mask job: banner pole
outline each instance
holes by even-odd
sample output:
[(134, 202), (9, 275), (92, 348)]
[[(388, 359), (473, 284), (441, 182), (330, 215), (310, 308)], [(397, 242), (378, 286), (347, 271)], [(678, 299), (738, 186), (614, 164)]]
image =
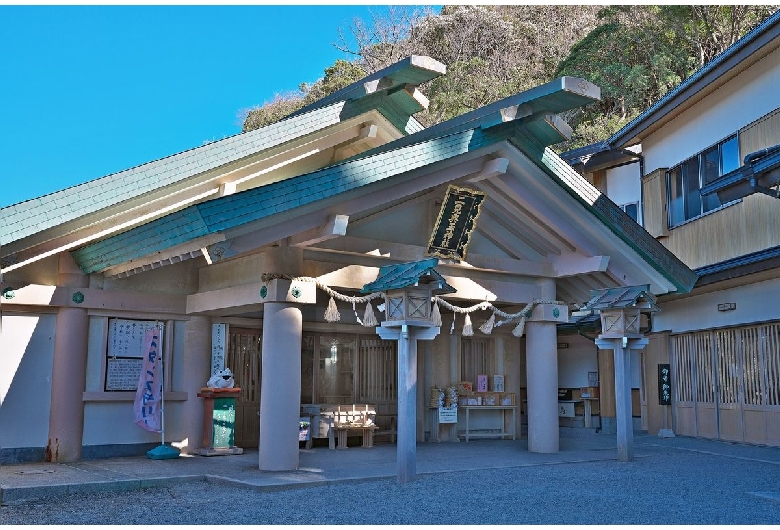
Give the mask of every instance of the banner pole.
[[(159, 348), (160, 354), (160, 387), (161, 391), (160, 404), (161, 445), (147, 452), (147, 457), (151, 459), (175, 459), (180, 457), (180, 450), (173, 447), (165, 446), (165, 439), (164, 396), (165, 383), (164, 382), (165, 377), (164, 364), (164, 354), (165, 348)], [(162, 345), (163, 341), (163, 333), (162, 326), (158, 324), (159, 344)]]

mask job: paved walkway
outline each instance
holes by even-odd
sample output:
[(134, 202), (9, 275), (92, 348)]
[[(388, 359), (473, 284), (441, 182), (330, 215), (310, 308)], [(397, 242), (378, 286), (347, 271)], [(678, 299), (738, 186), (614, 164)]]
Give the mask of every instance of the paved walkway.
[[(170, 485), (179, 482), (207, 481), (213, 483), (228, 482), (247, 488), (266, 490), (309, 487), (331, 483), (396, 478), (396, 445), (379, 444), (372, 448), (352, 447), (346, 450), (329, 450), (326, 446), (300, 450), (300, 466), (297, 471), (279, 472), (266, 472), (258, 470), (258, 454), (256, 450), (247, 450), (241, 455), (219, 456), (185, 456), (169, 460), (152, 460), (144, 456), (94, 460), (60, 464), (44, 463), (13, 464), (0, 466), (0, 504), (10, 504), (62, 495), (100, 491), (122, 491)], [(615, 461), (617, 457), (615, 436), (583, 429), (561, 428), (560, 452), (552, 454), (528, 453), (526, 440), (484, 440), (454, 443), (421, 443), (417, 445), (417, 474), (422, 475), (485, 469), (551, 465), (580, 462)], [(773, 469), (780, 470), (780, 448), (754, 446), (680, 437), (663, 439), (637, 431), (634, 441), (635, 459), (641, 459), (660, 448), (689, 451), (771, 464)]]

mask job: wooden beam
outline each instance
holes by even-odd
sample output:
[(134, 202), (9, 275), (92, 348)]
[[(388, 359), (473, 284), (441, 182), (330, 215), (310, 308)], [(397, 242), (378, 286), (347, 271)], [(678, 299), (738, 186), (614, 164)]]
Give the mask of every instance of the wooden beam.
[[(554, 272), (550, 264), (544, 261), (533, 261), (469, 253), (466, 260), (459, 263), (441, 264), (436, 267), (446, 267), (454, 271), (459, 271), (464, 274), (479, 271), (516, 275), (540, 277), (554, 277)], [(399, 262), (419, 260), (425, 258), (426, 247), (351, 236), (345, 236), (327, 248), (308, 250), (315, 251), (333, 251), (353, 253), (361, 256), (371, 253), (377, 256), (382, 256)]]
[(102, 271), (106, 277), (117, 276), (137, 270), (142, 270), (146, 267), (152, 266), (158, 263), (162, 263), (168, 260), (173, 260), (186, 255), (188, 260), (193, 254), (193, 252), (203, 255), (201, 248), (208, 248), (215, 243), (224, 241), (224, 235), (216, 233), (201, 237), (180, 245), (152, 254), (111, 267)]
[(499, 157), (492, 159), (486, 161), (481, 171), (476, 175), (468, 179), (468, 182), (476, 182), (502, 174), (506, 173), (509, 163), (508, 159)]
[(568, 253), (560, 255), (554, 255), (550, 256), (552, 267), (557, 277), (577, 276), (597, 272), (606, 272), (610, 260), (610, 256), (589, 256), (579, 253)]
[(289, 243), (292, 246), (310, 246), (331, 239), (345, 235), (350, 216), (334, 214), (329, 216), (324, 226), (311, 229), (301, 233), (291, 236)]

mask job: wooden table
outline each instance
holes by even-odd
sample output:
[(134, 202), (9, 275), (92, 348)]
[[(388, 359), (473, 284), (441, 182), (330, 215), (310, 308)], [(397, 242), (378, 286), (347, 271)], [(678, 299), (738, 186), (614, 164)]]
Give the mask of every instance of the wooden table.
[[(516, 438), (516, 415), (517, 405), (500, 405), (468, 405), (464, 406), (459, 406), (459, 409), (465, 410), (465, 441), (468, 442), (470, 438), (485, 437), (494, 437), (499, 436), (503, 439), (506, 436), (511, 436), (514, 441)], [(501, 418), (501, 432), (497, 433), (480, 433), (470, 434), (470, 414), (472, 410), (481, 411), (494, 410), (498, 410), (502, 411)], [(510, 425), (510, 431), (505, 431), (504, 428), (506, 411), (512, 411), (512, 417)]]

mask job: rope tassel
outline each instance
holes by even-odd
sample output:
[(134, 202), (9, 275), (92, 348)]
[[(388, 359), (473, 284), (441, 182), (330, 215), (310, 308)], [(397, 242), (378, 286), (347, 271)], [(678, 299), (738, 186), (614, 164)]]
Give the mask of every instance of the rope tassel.
[(474, 332), (473, 331), (473, 327), (470, 316), (468, 313), (466, 313), (464, 325), (462, 333), (463, 336), (473, 336)]
[(492, 313), (489, 319), (479, 328), (482, 333), (487, 334), (491, 334), (493, 328), (495, 323), (495, 313)]
[(331, 297), (327, 308), (324, 315), (325, 320), (329, 322), (336, 322), (340, 320), (340, 314), (337, 308), (335, 301), (333, 297)]
[(442, 323), (441, 315), (438, 303), (434, 302), (433, 304), (433, 308), (431, 312), (431, 320), (434, 326), (441, 327)]
[(512, 332), (512, 335), (516, 337), (522, 337), (522, 336), (524, 332), (525, 321), (525, 317), (522, 317), (517, 325)]
[(378, 322), (375, 316), (371, 302), (369, 301), (366, 306), (366, 307), (363, 319), (363, 326), (368, 327), (373, 327), (378, 325)]

